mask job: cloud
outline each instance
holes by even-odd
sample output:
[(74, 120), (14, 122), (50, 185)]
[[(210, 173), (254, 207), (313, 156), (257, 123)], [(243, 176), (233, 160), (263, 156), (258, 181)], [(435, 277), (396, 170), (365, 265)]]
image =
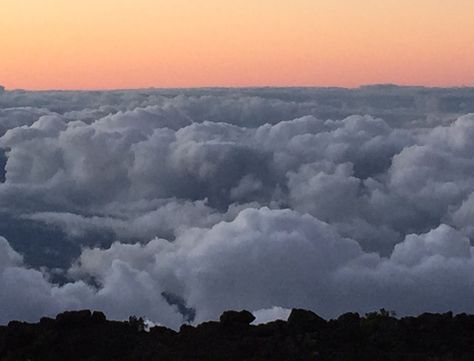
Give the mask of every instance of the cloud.
[[(33, 318), (70, 308), (96, 308), (104, 310), (113, 318), (125, 318), (130, 314), (142, 314), (152, 321), (175, 328), (184, 320), (175, 306), (170, 306), (163, 296), (164, 292), (183, 299), (186, 307), (194, 309), (196, 313), (195, 323), (216, 318), (226, 309), (249, 309), (262, 319), (268, 320), (285, 316), (287, 308), (298, 307), (312, 309), (326, 317), (333, 317), (342, 312), (351, 311), (365, 312), (386, 306), (404, 315), (428, 311), (472, 312), (474, 257), (473, 249), (465, 236), (451, 227), (443, 225), (425, 234), (407, 236), (403, 242), (399, 243), (389, 257), (381, 257), (374, 253), (364, 252), (356, 241), (340, 236), (332, 226), (313, 217), (288, 210), (261, 209), (243, 209), (233, 221), (219, 223), (209, 228), (190, 229), (172, 242), (157, 238), (144, 245), (115, 243), (109, 249), (87, 248), (69, 271), (70, 278), (76, 279), (60, 286), (51, 283), (44, 274), (26, 267), (4, 239), (2, 245), (2, 259), (5, 266), (1, 272), (2, 287), (9, 287), (10, 292), (0, 300), (1, 308), (9, 310), (4, 318), (20, 314)], [(26, 300), (34, 293), (39, 295), (33, 303), (24, 302), (16, 303), (18, 299)]]
[[(10, 318), (32, 319), (67, 308), (97, 307), (120, 319), (136, 313), (153, 321), (175, 327), (184, 320), (183, 309), (195, 309), (196, 321), (214, 318), (228, 308), (248, 308), (270, 319), (293, 307), (308, 307), (328, 317), (344, 311), (367, 311), (384, 306), (400, 313), (446, 310), (470, 311), (471, 307), (472, 238), (474, 234), (474, 148), (471, 141), (474, 131), (474, 103), (471, 89), (437, 89), (386, 87), (365, 87), (358, 89), (208, 89), (93, 92), (40, 92), (6, 91), (0, 95), (0, 232), (10, 240), (0, 239), (1, 284), (14, 290), (0, 299), (4, 323)], [(170, 306), (170, 297), (179, 301)], [(26, 299), (36, 299), (29, 307)]]
[(252, 312), (255, 317), (253, 324), (257, 325), (262, 324), (268, 323), (277, 320), (282, 320), (286, 321), (291, 313), (291, 309), (286, 309), (279, 307), (271, 307), (273, 308), (259, 310)]
[(110, 317), (120, 319), (126, 318), (131, 314), (137, 314), (146, 313), (151, 318), (158, 320), (171, 327), (178, 327), (183, 320), (175, 307), (169, 305), (162, 296), (158, 285), (152, 285), (148, 275), (132, 268), (127, 264), (117, 260), (113, 261), (103, 275), (101, 287), (97, 289), (81, 281), (69, 283), (59, 286), (50, 282), (46, 274), (27, 267), (22, 261), (22, 257), (13, 250), (4, 238), (0, 238), (0, 288), (7, 291), (0, 294), (0, 323), (5, 323), (13, 319), (20, 319), (30, 321), (36, 321), (44, 315), (53, 315), (64, 310), (73, 309), (89, 308), (106, 310)]
[(308, 215), (302, 215), (290, 210), (273, 210), (263, 208), (259, 210), (244, 209), (232, 222), (222, 222), (209, 229), (191, 230), (172, 243), (157, 239), (144, 246), (114, 244), (109, 250), (91, 249), (84, 252), (72, 272), (79, 276), (91, 275), (100, 280), (115, 260), (120, 260), (149, 274), (156, 284), (162, 285), (166, 290), (182, 296), (190, 307), (196, 309), (197, 321), (216, 318), (226, 308), (258, 310), (271, 308), (276, 305), (283, 308), (302, 307), (313, 309), (327, 317), (335, 317), (338, 313), (352, 310), (363, 312), (387, 306), (405, 314), (429, 311), (472, 311), (472, 278), (470, 274), (474, 268), (472, 248), (464, 235), (449, 226), (443, 225), (425, 234), (407, 236), (403, 242), (399, 243), (389, 257), (381, 257), (374, 253), (363, 252), (356, 241), (339, 236), (331, 226)]

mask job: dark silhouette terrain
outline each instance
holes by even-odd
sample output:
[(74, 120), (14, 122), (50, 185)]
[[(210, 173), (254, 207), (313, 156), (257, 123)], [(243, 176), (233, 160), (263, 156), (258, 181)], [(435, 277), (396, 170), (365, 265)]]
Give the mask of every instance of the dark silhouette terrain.
[(218, 322), (206, 322), (195, 327), (183, 325), (179, 332), (158, 326), (145, 331), (142, 318), (131, 317), (128, 322), (107, 321), (103, 313), (87, 311), (67, 312), (58, 315), (55, 319), (43, 318), (37, 325), (14, 321), (0, 328), (0, 360), (62, 361), (89, 360), (195, 360), (272, 360), (276, 361), (307, 360), (367, 361), (424, 360), (437, 361), (474, 360), (474, 316), (463, 314), (423, 314), (417, 317), (396, 318), (389, 312), (382, 310), (362, 317), (355, 313), (347, 313), (334, 320), (326, 321), (310, 311), (294, 309), (287, 321), (276, 321), (256, 326), (250, 324), (255, 317), (247, 311), (237, 312), (233, 311), (225, 312)]

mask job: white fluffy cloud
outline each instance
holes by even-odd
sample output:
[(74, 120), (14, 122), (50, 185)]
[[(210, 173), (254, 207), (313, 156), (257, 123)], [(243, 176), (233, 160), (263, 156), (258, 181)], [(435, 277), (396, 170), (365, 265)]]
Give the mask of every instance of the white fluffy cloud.
[[(176, 328), (183, 319), (175, 307), (169, 305), (163, 297), (163, 292), (175, 295), (184, 300), (186, 306), (196, 310), (196, 322), (216, 318), (226, 309), (248, 309), (255, 312), (263, 321), (283, 317), (288, 309), (297, 306), (312, 309), (329, 318), (345, 311), (364, 312), (387, 306), (404, 314), (428, 311), (472, 311), (474, 256), (473, 249), (464, 235), (449, 226), (443, 225), (425, 234), (407, 236), (405, 240), (397, 245), (389, 257), (381, 257), (374, 253), (364, 252), (356, 241), (341, 237), (330, 225), (310, 216), (287, 210), (262, 209), (243, 209), (232, 222), (221, 222), (209, 228), (190, 229), (172, 242), (162, 239), (155, 239), (144, 245), (115, 243), (108, 249), (86, 249), (69, 271), (72, 281), (61, 286), (50, 283), (41, 272), (26, 268), (17, 254), (2, 240), (1, 257), (5, 266), (1, 271), (2, 288), (9, 287), (10, 292), (0, 298), (0, 306), (7, 311), (3, 319), (20, 314), (29, 319), (64, 309), (89, 307), (106, 310), (110, 317), (123, 318), (132, 313), (145, 315), (153, 321)], [(33, 303), (27, 301), (32, 294), (38, 294)], [(83, 282), (94, 280), (95, 287)]]
[(281, 307), (272, 307), (272, 308), (253, 311), (253, 314), (255, 317), (253, 324), (258, 325), (263, 324), (277, 320), (282, 320), (286, 321), (291, 313), (291, 309), (285, 309)]
[(37, 270), (28, 268), (22, 261), (22, 257), (13, 250), (4, 238), (0, 238), (0, 288), (5, 291), (0, 294), (0, 324), (15, 319), (34, 321), (45, 315), (53, 315), (59, 312), (70, 309), (90, 308), (106, 310), (110, 317), (120, 319), (126, 318), (131, 314), (139, 314), (146, 313), (150, 318), (158, 320), (171, 327), (178, 327), (183, 319), (175, 307), (169, 305), (162, 296), (160, 286), (152, 283), (149, 275), (142, 271), (136, 270), (124, 262), (115, 259), (103, 273), (101, 286), (98, 290), (80, 281), (72, 282), (59, 286), (50, 282), (45, 274)]
[[(474, 114), (474, 95), (470, 89), (434, 89), (383, 87), (368, 87), (359, 89), (320, 89), (162, 90), (103, 92), (4, 92), (0, 96), (0, 231), (8, 232), (9, 243), (0, 237), (0, 286), (13, 289), (0, 297), (3, 321), (13, 318), (32, 319), (67, 308), (88, 307), (104, 309), (115, 319), (137, 314), (174, 327), (183, 321), (183, 306), (196, 310), (196, 321), (217, 317), (223, 310), (247, 308), (267, 319), (279, 317), (292, 307), (307, 307), (330, 317), (342, 311), (390, 308), (401, 313), (444, 310), (472, 311), (472, 249), (469, 241), (474, 237)], [(56, 265), (47, 261), (34, 268), (27, 264), (39, 265), (34, 255), (43, 253), (42, 261), (62, 250), (65, 244), (76, 251), (63, 259), (77, 258), (69, 267), (52, 270)], [(47, 242), (36, 242), (34, 229), (39, 225), (52, 238)], [(26, 300), (37, 294), (30, 306)]]

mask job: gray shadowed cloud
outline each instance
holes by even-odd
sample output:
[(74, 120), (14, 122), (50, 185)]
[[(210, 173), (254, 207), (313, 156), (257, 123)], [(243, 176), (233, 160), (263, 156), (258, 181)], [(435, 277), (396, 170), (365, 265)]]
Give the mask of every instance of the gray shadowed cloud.
[(474, 146), (474, 91), (470, 89), (436, 89), (379, 86), (354, 89), (211, 89), (96, 92), (4, 92), (0, 96), (0, 232), (0, 287), (12, 290), (0, 297), (1, 323), (13, 318), (32, 320), (69, 308), (99, 308), (115, 319), (137, 314), (176, 328), (184, 319), (179, 307), (168, 302), (171, 294), (197, 313), (195, 322), (217, 317), (223, 310), (246, 308), (257, 313), (258, 319), (284, 318), (290, 307), (310, 308), (328, 317), (344, 311), (369, 311), (383, 306), (405, 314), (427, 311), (471, 311), (473, 258), (470, 240), (474, 235)]

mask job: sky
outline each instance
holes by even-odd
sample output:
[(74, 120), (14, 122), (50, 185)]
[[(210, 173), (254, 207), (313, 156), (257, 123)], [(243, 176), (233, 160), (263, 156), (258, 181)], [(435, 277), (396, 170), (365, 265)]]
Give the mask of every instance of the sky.
[(2, 0), (0, 6), (1, 17), (0, 26), (0, 83), (10, 89), (92, 89), (166, 87), (235, 86), (333, 86), (356, 87), (362, 84), (381, 83), (414, 84), (432, 86), (453, 86), (474, 85), (474, 47), (471, 42), (474, 37), (474, 2), (470, 0), (378, 0), (259, 0), (172, 0), (89, 0), (77, 1), (55, 0)]

